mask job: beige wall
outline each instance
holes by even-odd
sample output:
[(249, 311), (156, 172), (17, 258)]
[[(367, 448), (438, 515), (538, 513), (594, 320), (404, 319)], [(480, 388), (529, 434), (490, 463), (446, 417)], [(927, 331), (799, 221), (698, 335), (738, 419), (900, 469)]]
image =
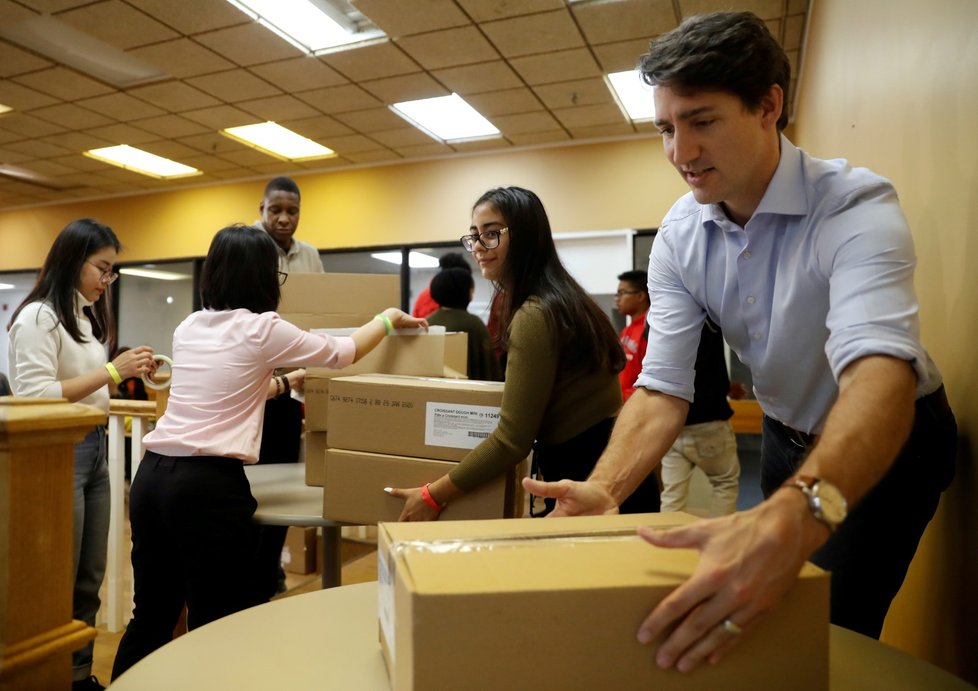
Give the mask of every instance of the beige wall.
[[(664, 162), (658, 137), (646, 137), (584, 145), (544, 148), (296, 176), (304, 197), (298, 237), (322, 249), (417, 242), (456, 240), (467, 230), (471, 205), (485, 190), (498, 185), (521, 185), (537, 192), (546, 205), (555, 231), (599, 230), (656, 226), (673, 201), (685, 191), (681, 178)], [(232, 222), (254, 222), (264, 180), (134, 196), (0, 212), (0, 270), (39, 267), (55, 234), (71, 219), (90, 215), (113, 227), (126, 247), (123, 262), (203, 256), (215, 231)]]
[(974, 682), (978, 682), (978, 479), (974, 467), (974, 444), (978, 437), (978, 358), (974, 355), (978, 334), (978, 156), (978, 4), (971, 0), (815, 0), (794, 141), (817, 157), (844, 157), (890, 178), (895, 183), (914, 233), (918, 257), (916, 284), (920, 299), (923, 340), (943, 373), (960, 428), (963, 448), (957, 477), (925, 535), (906, 582), (887, 618), (883, 640), (934, 662)]

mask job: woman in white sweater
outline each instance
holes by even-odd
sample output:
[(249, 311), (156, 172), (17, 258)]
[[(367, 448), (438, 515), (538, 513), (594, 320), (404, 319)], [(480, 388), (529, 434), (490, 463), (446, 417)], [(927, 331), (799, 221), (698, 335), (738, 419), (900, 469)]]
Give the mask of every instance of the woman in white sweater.
[[(109, 405), (108, 383), (152, 371), (152, 349), (144, 346), (124, 352), (109, 363), (104, 345), (111, 327), (108, 290), (119, 275), (112, 271), (121, 245), (111, 229), (91, 219), (79, 219), (68, 224), (55, 239), (33, 289), (15, 311), (9, 326), (9, 369), (13, 394), (26, 397), (61, 398), (94, 406), (108, 413)], [(105, 428), (99, 425), (75, 446), (74, 478), (73, 617), (93, 626), (100, 605), (99, 591), (105, 572), (110, 507)], [(93, 643), (73, 653), (73, 691), (103, 688), (91, 674)]]

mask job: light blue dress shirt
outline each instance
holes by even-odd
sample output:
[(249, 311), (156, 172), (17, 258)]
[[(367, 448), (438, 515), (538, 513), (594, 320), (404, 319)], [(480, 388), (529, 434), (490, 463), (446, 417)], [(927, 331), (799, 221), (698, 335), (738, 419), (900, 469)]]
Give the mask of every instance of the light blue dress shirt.
[(940, 374), (919, 341), (918, 305), (912, 281), (915, 259), (911, 234), (891, 183), (863, 168), (853, 168), (844, 160), (813, 159), (782, 136), (780, 163), (754, 215), (743, 228), (727, 218), (719, 204), (700, 205), (689, 192), (666, 215), (653, 245), (649, 262), (650, 334), (643, 370), (635, 385), (693, 400), (694, 363), (704, 316), (719, 324), (730, 347), (751, 370), (755, 394), (765, 414), (801, 432), (819, 433), (838, 394), (838, 377), (849, 364), (865, 355), (884, 354), (910, 361), (917, 375), (917, 397), (933, 392), (942, 384)]

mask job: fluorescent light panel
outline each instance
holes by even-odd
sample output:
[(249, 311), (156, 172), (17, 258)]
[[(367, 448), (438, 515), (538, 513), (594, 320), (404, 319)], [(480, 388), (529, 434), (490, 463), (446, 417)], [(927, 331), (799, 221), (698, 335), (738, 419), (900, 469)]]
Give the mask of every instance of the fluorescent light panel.
[(484, 138), (500, 135), (500, 131), (466, 102), (456, 92), (448, 96), (402, 102), (389, 106), (393, 111), (419, 129), (436, 139), (447, 142)]
[(130, 276), (168, 281), (187, 280), (191, 279), (191, 276), (184, 274), (162, 270), (132, 267), (120, 268), (118, 272), (123, 275)]
[(13, 284), (4, 283), (0, 283), (0, 290), (11, 290), (17, 287)]
[(222, 134), (276, 157), (291, 161), (330, 157), (335, 155), (334, 151), (273, 122), (268, 122), (229, 128), (221, 130)]
[(339, 46), (384, 36), (383, 32), (377, 29), (360, 30), (356, 22), (348, 17), (345, 10), (338, 7), (338, 3), (332, 0), (226, 0), (231, 4), (259, 23), (307, 54), (317, 54)]
[(652, 88), (642, 80), (638, 69), (608, 74), (606, 78), (610, 88), (624, 114), (632, 121), (647, 121), (655, 118)]
[[(418, 269), (427, 268), (433, 268), (439, 266), (439, 262), (438, 258), (419, 252), (411, 251), (409, 254), (409, 267)], [(379, 260), (397, 265), (401, 265), (402, 261), (402, 253), (398, 251), (372, 253), (371, 257)]]
[(110, 146), (83, 152), (87, 156), (135, 172), (159, 179), (169, 179), (200, 174), (202, 172), (197, 169), (127, 145)]
[(1, 103), (0, 104), (0, 114), (12, 111), (13, 110), (12, 108)]

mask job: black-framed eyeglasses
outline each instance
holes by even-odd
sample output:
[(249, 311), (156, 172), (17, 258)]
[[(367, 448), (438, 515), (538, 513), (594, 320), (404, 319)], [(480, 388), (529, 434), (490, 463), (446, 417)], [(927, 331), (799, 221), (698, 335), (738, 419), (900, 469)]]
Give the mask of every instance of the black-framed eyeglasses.
[(499, 246), (501, 235), (510, 231), (507, 226), (502, 228), (484, 231), (478, 234), (468, 234), (461, 237), (460, 242), (467, 251), (473, 252), (477, 242), (482, 245), (485, 249), (494, 249)]
[(98, 281), (106, 285), (110, 285), (116, 281), (119, 277), (118, 273), (114, 272), (110, 269), (106, 270), (94, 263), (86, 260), (87, 263), (98, 269), (101, 273)]
[(634, 290), (630, 291), (626, 290), (619, 290), (614, 294), (619, 298), (626, 295), (630, 295), (639, 294), (645, 291)]
[(284, 285), (288, 277), (288, 273), (286, 272), (278, 271), (278, 281), (280, 286)]

